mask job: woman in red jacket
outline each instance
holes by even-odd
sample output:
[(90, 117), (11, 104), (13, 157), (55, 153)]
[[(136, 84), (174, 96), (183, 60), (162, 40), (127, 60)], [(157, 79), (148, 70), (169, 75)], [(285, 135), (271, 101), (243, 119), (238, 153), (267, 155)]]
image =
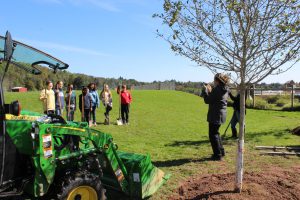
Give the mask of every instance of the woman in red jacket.
[(129, 110), (130, 104), (132, 100), (131, 94), (127, 91), (126, 86), (127, 85), (122, 85), (121, 98), (121, 115), (123, 123), (123, 124), (127, 124), (129, 123), (128, 119), (129, 121)]

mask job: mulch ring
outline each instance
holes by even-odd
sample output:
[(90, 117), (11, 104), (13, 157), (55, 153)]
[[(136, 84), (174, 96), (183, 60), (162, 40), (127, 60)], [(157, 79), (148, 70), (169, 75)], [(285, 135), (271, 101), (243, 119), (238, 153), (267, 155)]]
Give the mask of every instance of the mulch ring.
[(186, 199), (190, 200), (215, 199), (235, 199), (252, 200), (256, 199), (263, 200), (280, 200), (284, 199), (295, 200), (300, 200), (300, 165), (287, 170), (276, 167), (268, 167), (262, 172), (249, 172), (244, 174), (243, 184), (243, 188), (241, 193), (234, 192), (234, 183), (235, 177), (234, 173), (226, 174), (212, 174), (199, 177), (195, 177), (188, 180), (181, 184), (180, 187), (175, 190), (173, 195), (168, 199), (173, 200), (181, 200)]

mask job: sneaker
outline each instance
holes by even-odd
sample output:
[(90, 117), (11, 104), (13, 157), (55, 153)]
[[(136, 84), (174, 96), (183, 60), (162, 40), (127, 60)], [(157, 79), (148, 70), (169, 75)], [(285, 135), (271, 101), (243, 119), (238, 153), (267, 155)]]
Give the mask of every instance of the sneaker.
[(97, 123), (95, 122), (94, 121), (93, 126), (97, 126)]

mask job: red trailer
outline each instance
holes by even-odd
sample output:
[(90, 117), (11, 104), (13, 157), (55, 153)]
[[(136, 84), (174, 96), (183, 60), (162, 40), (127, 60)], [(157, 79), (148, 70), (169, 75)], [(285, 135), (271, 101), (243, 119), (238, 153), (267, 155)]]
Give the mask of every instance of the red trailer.
[(13, 89), (12, 87), (12, 92), (27, 92), (27, 88), (23, 87), (14, 87)]

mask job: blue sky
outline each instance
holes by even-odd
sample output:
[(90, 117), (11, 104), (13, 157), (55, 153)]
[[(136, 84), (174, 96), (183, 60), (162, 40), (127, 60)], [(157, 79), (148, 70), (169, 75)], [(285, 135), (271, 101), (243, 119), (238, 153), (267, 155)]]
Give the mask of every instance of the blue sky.
[[(155, 13), (160, 13), (162, 9), (163, 0), (8, 0), (1, 2), (2, 9), (0, 13), (0, 34), (4, 35), (7, 29), (11, 32), (13, 39), (17, 40), (42, 50), (62, 60), (70, 65), (69, 71), (102, 77), (113, 78), (117, 78), (121, 76), (125, 78), (132, 78), (137, 80), (150, 82), (156, 80), (162, 81), (166, 80), (175, 79), (179, 81), (203, 81), (207, 82), (211, 80), (213, 76), (207, 69), (197, 66), (183, 57), (175, 55), (170, 49), (168, 44), (160, 38), (156, 37), (156, 29), (161, 29), (160, 22), (151, 16)], [(299, 83), (300, 64), (297, 65), (285, 74), (269, 77), (263, 82), (285, 82), (292, 79)]]

